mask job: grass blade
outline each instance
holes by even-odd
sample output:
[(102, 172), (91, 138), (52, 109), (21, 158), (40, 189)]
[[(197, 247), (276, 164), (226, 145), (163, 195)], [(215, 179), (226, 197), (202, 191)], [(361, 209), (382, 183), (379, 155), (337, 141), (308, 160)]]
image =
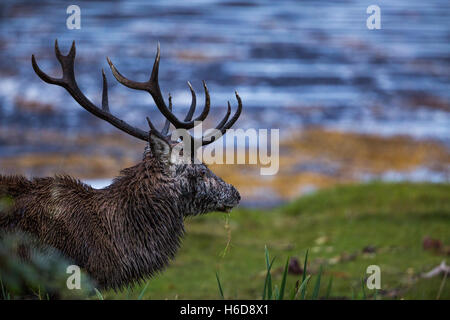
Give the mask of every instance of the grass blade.
[(439, 289), (438, 293), (436, 297), (436, 300), (439, 300), (443, 289), (447, 278), (448, 271), (445, 272), (445, 273)]
[(290, 258), (288, 256), (286, 263), (282, 278), (282, 281), (280, 287), (279, 295), (277, 300), (283, 300), (284, 296), (284, 294), (286, 282), (288, 270)]
[(357, 298), (357, 296), (353, 287), (354, 286), (351, 287), (352, 291), (352, 296), (351, 300), (356, 300)]
[(265, 247), (265, 252), (266, 264), (267, 272), (265, 280), (263, 294), (262, 299), (264, 300), (268, 299), (272, 299), (272, 282), (271, 275), (270, 271), (272, 266), (275, 259), (275, 258), (270, 262), (269, 252), (266, 245)]
[(41, 288), (39, 284), (38, 288), (38, 292), (34, 294), (37, 296), (38, 300), (42, 300), (41, 292)]
[(217, 271), (216, 273), (216, 277), (218, 285), (219, 291), (221, 298), (222, 299), (224, 299), (224, 296), (223, 291), (219, 277)]
[(366, 300), (367, 298), (366, 294), (366, 290), (363, 288), (365, 287), (364, 284), (365, 284), (364, 282), (364, 278), (361, 278), (361, 287), (363, 294), (363, 300)]
[[(309, 249), (307, 249), (305, 256), (304, 266), (303, 271), (302, 286), (305, 282), (305, 280), (307, 276), (307, 264)], [(303, 300), (305, 299), (306, 291), (307, 286), (305, 285), (301, 290), (301, 299)]]
[(332, 284), (333, 280), (332, 276), (329, 281), (326, 294), (325, 298), (328, 300), (330, 296), (331, 292)]
[(148, 281), (145, 286), (141, 292), (138, 297), (138, 300), (142, 300), (145, 293), (149, 284), (149, 281)]
[(6, 291), (4, 286), (3, 283), (1, 276), (0, 277), (0, 285), (2, 292), (2, 298), (3, 300), (7, 300), (6, 297)]
[(271, 262), (267, 271), (266, 279), (267, 287), (267, 299), (270, 300), (272, 299), (272, 293), (273, 295), (272, 286), (271, 269), (273, 264), (275, 260), (275, 258), (273, 258)]
[(300, 280), (297, 280), (293, 289), (292, 292), (290, 299), (290, 300), (294, 300), (299, 290), (300, 282)]
[(315, 286), (312, 297), (313, 300), (316, 300), (318, 298), (320, 289), (320, 285), (322, 273), (322, 266), (321, 264), (319, 271), (318, 277), (316, 281)]
[[(309, 274), (302, 283), (299, 288), (294, 298), (295, 299), (296, 299), (299, 292), (306, 292), (306, 289), (305, 289), (311, 277)], [(303, 297), (302, 299), (304, 299)]]
[(99, 300), (104, 300), (104, 298), (101, 293), (97, 288), (94, 288), (96, 294)]
[(363, 277), (361, 280), (362, 295), (362, 299), (365, 300), (366, 300), (367, 296), (366, 298), (365, 285)]
[(363, 300), (366, 300), (367, 299), (366, 292), (364, 284), (365, 284), (364, 282), (364, 278), (361, 278), (361, 287), (363, 294)]
[[(273, 263), (275, 259), (274, 258), (267, 269), (267, 272), (265, 280), (263, 294), (262, 299), (266, 301), (266, 297), (268, 298), (267, 299), (271, 299), (272, 295), (272, 287), (271, 276), (270, 271)], [(267, 292), (267, 295), (266, 294)]]
[(270, 265), (269, 260), (270, 262), (270, 257), (269, 252), (267, 246), (265, 246), (265, 251), (266, 267), (268, 271)]
[[(266, 299), (267, 285), (267, 273), (266, 276), (264, 286), (262, 298), (262, 300), (264, 300)], [(265, 246), (265, 255), (266, 265), (266, 269), (270, 269), (268, 267), (269, 256), (267, 246)]]
[(1, 276), (0, 277), (0, 285), (1, 287), (3, 300), (11, 300), (11, 296), (9, 292), (7, 292), (7, 290), (3, 283)]

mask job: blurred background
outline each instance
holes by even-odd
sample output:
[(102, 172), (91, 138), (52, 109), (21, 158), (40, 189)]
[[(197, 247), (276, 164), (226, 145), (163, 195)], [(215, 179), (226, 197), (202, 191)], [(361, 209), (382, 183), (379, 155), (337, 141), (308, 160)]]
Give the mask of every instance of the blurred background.
[[(164, 95), (172, 94), (176, 114), (184, 115), (190, 103), (190, 94), (185, 81), (190, 81), (197, 92), (199, 105), (203, 103), (201, 80), (206, 80), (211, 94), (212, 108), (211, 126), (224, 114), (227, 100), (235, 107), (234, 89), (238, 91), (244, 103), (244, 112), (235, 127), (244, 128), (280, 128), (280, 172), (274, 176), (260, 176), (258, 165), (212, 166), (213, 171), (238, 188), (243, 196), (242, 207), (268, 209), (317, 191), (343, 185), (373, 182), (404, 183), (392, 212), (402, 211), (404, 203), (410, 203), (413, 211), (420, 206), (407, 197), (412, 194), (429, 200), (441, 219), (427, 229), (425, 220), (416, 229), (403, 232), (406, 238), (416, 237), (415, 245), (421, 250), (422, 237), (439, 235), (444, 243), (449, 240), (450, 118), (450, 4), (446, 1), (425, 2), (416, 0), (386, 1), (272, 1), (265, 0), (127, 1), (13, 1), (3, 0), (0, 5), (0, 174), (23, 174), (30, 177), (69, 173), (98, 188), (105, 187), (120, 169), (132, 165), (141, 159), (145, 145), (86, 112), (62, 88), (44, 83), (34, 73), (29, 60), (34, 53), (41, 69), (53, 76), (60, 76), (60, 67), (54, 55), (53, 46), (57, 37), (62, 53), (68, 52), (73, 39), (77, 44), (76, 77), (83, 92), (96, 104), (101, 102), (101, 69), (105, 68), (108, 81), (111, 113), (146, 130), (145, 116), (150, 115), (160, 126), (164, 122), (148, 94), (123, 87), (115, 81), (105, 60), (108, 55), (123, 75), (142, 82), (150, 75), (158, 41), (161, 45), (160, 83)], [(275, 250), (302, 250), (312, 246), (321, 247), (315, 241), (324, 235), (309, 228), (312, 234), (301, 238), (302, 244), (292, 247), (293, 239), (284, 239)], [(67, 6), (77, 4), (81, 9), (81, 30), (70, 30), (66, 28)], [(381, 9), (381, 30), (370, 30), (366, 27), (367, 7), (376, 3)], [(354, 199), (356, 206), (371, 202), (362, 195), (371, 194), (378, 206), (383, 194), (397, 194), (395, 184), (388, 193), (375, 189), (366, 190)], [(157, 292), (168, 292), (165, 297), (175, 297), (163, 281)], [(358, 250), (372, 243), (356, 236)], [(423, 268), (431, 267), (439, 258), (433, 256)], [(238, 228), (238, 219), (222, 231)], [(322, 253), (334, 259), (337, 253), (332, 250)], [(445, 188), (436, 193), (431, 192), (437, 186)], [(250, 290), (243, 297), (253, 297)], [(322, 204), (327, 198), (317, 198)], [(271, 239), (276, 243), (278, 233)], [(343, 207), (343, 212), (354, 212)], [(295, 239), (299, 231), (294, 228)], [(343, 244), (341, 250), (350, 249)]]

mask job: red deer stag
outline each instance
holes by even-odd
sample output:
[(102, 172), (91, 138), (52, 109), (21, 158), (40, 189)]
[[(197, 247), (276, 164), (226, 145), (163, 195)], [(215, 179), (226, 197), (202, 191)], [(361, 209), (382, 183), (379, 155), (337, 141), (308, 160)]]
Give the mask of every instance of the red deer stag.
[[(157, 107), (166, 119), (163, 129), (158, 131), (147, 116), (150, 128), (148, 132), (132, 126), (111, 114), (109, 109), (106, 77), (103, 71), (103, 91), (101, 107), (96, 106), (79, 89), (74, 75), (75, 42), (66, 56), (62, 55), (55, 41), (55, 54), (62, 67), (62, 78), (55, 78), (48, 75), (39, 68), (33, 54), (32, 65), (37, 75), (45, 82), (63, 87), (84, 109), (130, 135), (148, 142), (142, 161), (135, 166), (122, 170), (109, 187), (98, 190), (68, 176), (27, 179), (21, 176), (0, 176), (0, 197), (7, 197), (13, 200), (11, 206), (0, 213), (0, 230), (4, 232), (25, 232), (34, 237), (39, 243), (55, 248), (76, 264), (85, 269), (101, 288), (119, 288), (151, 276), (166, 267), (177, 251), (184, 232), (184, 218), (213, 211), (228, 212), (239, 203), (240, 195), (235, 188), (218, 177), (202, 163), (197, 164), (178, 161), (171, 156), (172, 150), (181, 141), (172, 141), (168, 132), (171, 123), (175, 128), (189, 129), (207, 117), (210, 109), (210, 96), (204, 81), (205, 105), (200, 115), (192, 120), (196, 105), (195, 93), (188, 81), (192, 97), (192, 103), (184, 120), (177, 118), (172, 111), (172, 102), (169, 94), (169, 107), (164, 101), (158, 82), (160, 55), (159, 44), (150, 79), (146, 82), (137, 82), (125, 78), (107, 58), (114, 77), (122, 84), (133, 89), (147, 91), (152, 97)], [(234, 115), (230, 118), (231, 109), (229, 103), (226, 115), (216, 127), (222, 134), (235, 123), (242, 111), (242, 102), (236, 91), (238, 107)], [(214, 141), (209, 134), (201, 138), (190, 137), (202, 146)]]

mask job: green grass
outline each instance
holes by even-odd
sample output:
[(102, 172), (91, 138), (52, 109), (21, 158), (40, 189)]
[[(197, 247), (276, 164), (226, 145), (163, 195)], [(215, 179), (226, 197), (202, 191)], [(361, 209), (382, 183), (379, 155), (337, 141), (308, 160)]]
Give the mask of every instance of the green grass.
[[(446, 245), (450, 245), (450, 185), (436, 184), (375, 184), (338, 187), (307, 196), (275, 210), (234, 210), (226, 223), (224, 214), (214, 213), (186, 221), (187, 234), (178, 255), (169, 268), (143, 285), (118, 293), (111, 291), (101, 293), (105, 299), (221, 299), (248, 299), (275, 298), (324, 298), (373, 299), (375, 295), (379, 299), (403, 298), (408, 299), (435, 299), (442, 284), (440, 299), (450, 299), (450, 279), (443, 284), (442, 277), (423, 279), (419, 276), (437, 265), (447, 257), (423, 250), (422, 241), (425, 236), (439, 239)], [(381, 289), (377, 293), (363, 286), (367, 267), (373, 264), (381, 267)], [(289, 275), (283, 280), (287, 257), (297, 257), (302, 265), (306, 263), (309, 275)], [(365, 246), (376, 247), (375, 253), (362, 253)], [(229, 237), (228, 228), (231, 232), (231, 242), (227, 249)], [(307, 264), (304, 257), (309, 248)], [(296, 282), (299, 291), (294, 290)], [(268, 249), (264, 255), (266, 244)], [(268, 267), (271, 271), (268, 277)]]

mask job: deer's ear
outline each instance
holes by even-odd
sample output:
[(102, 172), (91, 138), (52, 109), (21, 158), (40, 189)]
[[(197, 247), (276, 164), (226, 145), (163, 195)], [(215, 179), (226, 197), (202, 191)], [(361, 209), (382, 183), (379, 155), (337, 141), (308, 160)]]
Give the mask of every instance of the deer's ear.
[(160, 137), (156, 134), (154, 132), (150, 131), (149, 138), (149, 143), (152, 154), (154, 156), (164, 161), (168, 161), (170, 160), (171, 148), (170, 144), (164, 139)]

